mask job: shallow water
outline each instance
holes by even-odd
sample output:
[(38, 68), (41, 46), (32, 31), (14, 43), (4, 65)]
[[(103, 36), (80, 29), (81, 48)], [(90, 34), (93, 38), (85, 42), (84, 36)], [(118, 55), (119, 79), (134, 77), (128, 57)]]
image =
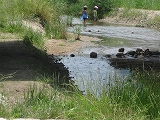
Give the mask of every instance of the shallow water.
[[(146, 49), (148, 48), (152, 50), (159, 50), (160, 38), (160, 32), (152, 29), (134, 27), (128, 26), (112, 25), (100, 23), (97, 23), (97, 25), (93, 25), (92, 23), (88, 23), (86, 28), (82, 26), (82, 22), (78, 19), (73, 19), (73, 21), (74, 27), (69, 27), (68, 30), (70, 32), (75, 32), (75, 26), (77, 27), (78, 26), (81, 30), (81, 34), (89, 36), (96, 36), (101, 38), (102, 40), (100, 42), (96, 42), (100, 45), (99, 46), (93, 47), (89, 47), (77, 50), (72, 54), (75, 54), (75, 57), (66, 56), (62, 58), (61, 62), (63, 62), (65, 66), (69, 69), (70, 73), (70, 76), (74, 78), (73, 79), (78, 88), (85, 93), (89, 90), (92, 94), (93, 93), (97, 95), (101, 95), (102, 89), (106, 89), (109, 86), (115, 82), (111, 80), (122, 80), (126, 78), (130, 73), (130, 71), (126, 69), (116, 69), (109, 65), (109, 61), (106, 58), (102, 57), (106, 54), (116, 54), (121, 47), (125, 48), (125, 52), (129, 51), (130, 50), (135, 50), (138, 48)], [(94, 52), (98, 53), (98, 58), (90, 58), (90, 52)]]
[(103, 56), (99, 54), (97, 58), (89, 58), (91, 57), (87, 54), (79, 55), (77, 53), (75, 57), (66, 56), (68, 57), (63, 57), (63, 59), (61, 60), (69, 70), (70, 72), (70, 76), (74, 78), (73, 79), (75, 83), (81, 91), (85, 91), (82, 93), (86, 93), (86, 90), (89, 90), (90, 92), (94, 92), (94, 94), (99, 94), (99, 92), (103, 92), (99, 89), (102, 89), (103, 86), (105, 88), (111, 84), (113, 84), (113, 78), (117, 76), (117, 78), (122, 78), (122, 79), (128, 75), (129, 75), (129, 70), (121, 69), (115, 69), (108, 64), (109, 60), (108, 62)]
[[(77, 20), (79, 19), (74, 19), (73, 22), (74, 25), (80, 26), (81, 30), (81, 34), (84, 35), (93, 36), (97, 36), (103, 38), (103, 46), (118, 47), (118, 48), (121, 47), (137, 48), (141, 48), (146, 49), (144, 48), (156, 49), (160, 50), (160, 31), (159, 31), (152, 29), (143, 28), (137, 27), (127, 26), (113, 25), (109, 24), (97, 23), (97, 25), (95, 25), (91, 23), (88, 24), (87, 27), (83, 27), (82, 25), (82, 21)], [(72, 32), (74, 31), (73, 28), (75, 27), (70, 27), (69, 26), (68, 31)], [(106, 40), (106, 44), (105, 42)]]

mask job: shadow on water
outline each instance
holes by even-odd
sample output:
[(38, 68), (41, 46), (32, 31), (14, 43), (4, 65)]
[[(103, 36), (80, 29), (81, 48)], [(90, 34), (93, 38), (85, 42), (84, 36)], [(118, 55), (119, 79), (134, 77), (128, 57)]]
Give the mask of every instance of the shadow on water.
[[(72, 77), (79, 89), (85, 93), (88, 89), (92, 94), (92, 92), (97, 95), (98, 95), (103, 91), (101, 90), (105, 88), (114, 82), (113, 80), (121, 80), (125, 78), (131, 73), (128, 69), (116, 69), (109, 65), (109, 61), (105, 58), (103, 56), (107, 54), (115, 54), (117, 53), (119, 48), (124, 47), (125, 51), (126, 52), (130, 50), (134, 50), (138, 48), (146, 49), (146, 48), (159, 50), (160, 38), (160, 32), (152, 29), (140, 28), (136, 27), (126, 26), (114, 25), (97, 22), (96, 26), (91, 22), (87, 24), (87, 27), (83, 27), (83, 22), (78, 19), (74, 18), (76, 19), (73, 19), (73, 25), (75, 26), (79, 26), (83, 29), (81, 29), (81, 34), (83, 35), (92, 36), (96, 36), (102, 39), (101, 41), (94, 42), (100, 45), (95, 47), (90, 47), (84, 48), (74, 52), (75, 56), (76, 57), (70, 57), (69, 55), (61, 58), (63, 59), (59, 62), (63, 62), (70, 72), (70, 76)], [(89, 54), (92, 52), (96, 52), (99, 56), (96, 58), (90, 58)], [(73, 27), (69, 27), (68, 30), (70, 32), (74, 32)]]

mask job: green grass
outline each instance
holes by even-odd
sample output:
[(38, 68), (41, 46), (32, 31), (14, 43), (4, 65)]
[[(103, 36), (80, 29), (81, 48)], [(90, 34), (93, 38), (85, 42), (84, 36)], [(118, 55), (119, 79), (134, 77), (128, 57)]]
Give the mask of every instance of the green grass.
[(27, 30), (29, 31), (26, 31), (25, 35), (24, 33), (23, 41), (26, 45), (30, 46), (34, 46), (39, 49), (43, 51), (45, 50), (44, 47), (44, 42), (45, 44), (44, 37), (40, 32), (35, 31), (31, 29)]
[[(24, 101), (20, 102), (17, 100), (16, 104), (11, 104), (7, 103), (5, 98), (9, 97), (5, 93), (1, 93), (0, 102), (0, 117), (9, 118), (36, 118), (45, 119), (49, 118), (81, 120), (85, 119), (112, 120), (110, 119), (119, 120), (133, 120), (160, 119), (160, 110), (159, 112), (160, 107), (159, 96), (160, 98), (159, 89), (160, 85), (159, 81), (159, 74), (154, 71), (149, 72), (147, 71), (134, 71), (129, 78), (121, 81), (116, 79), (115, 86), (111, 86), (108, 91), (104, 91), (100, 98), (97, 98), (97, 96), (89, 93), (85, 95), (80, 94), (79, 92), (67, 91), (63, 89), (63, 91), (57, 88), (45, 89), (45, 86), (39, 88), (35, 85), (29, 87), (24, 93)], [(60, 21), (60, 16), (59, 12), (62, 13), (65, 8), (65, 2), (58, 1), (54, 0), (49, 0), (49, 2), (46, 0), (27, 0), (23, 1), (19, 0), (15, 1), (11, 0), (0, 0), (0, 30), (4, 32), (17, 33), (22, 34), (25, 43), (29, 45), (37, 46), (43, 49), (44, 42), (42, 34), (26, 28), (22, 25), (22, 20), (26, 20), (39, 21), (43, 27), (45, 27), (47, 37), (51, 35), (55, 38), (66, 38), (66, 24)], [(160, 6), (159, 0), (152, 0), (148, 1), (144, 0), (135, 0), (131, 1), (127, 0), (112, 0), (114, 7), (137, 8), (141, 8), (159, 10)], [(127, 16), (134, 17), (140, 16), (138, 13), (133, 11), (133, 12), (127, 14)], [(159, 24), (159, 16), (155, 17), (156, 24), (160, 25)], [(2, 75), (0, 80), (7, 79), (7, 77)], [(77, 7), (73, 7), (74, 10)], [(79, 32), (79, 28), (77, 32)]]
[[(85, 95), (80, 94), (79, 92), (75, 92), (69, 93), (70, 92), (65, 90), (61, 91), (59, 88), (53, 89), (53, 88), (48, 90), (45, 86), (38, 89), (37, 85), (29, 86), (28, 90), (24, 92), (24, 102), (18, 102), (15, 104), (10, 105), (6, 105), (0, 104), (0, 110), (1, 108), (0, 116), (7, 118), (36, 118), (45, 119), (49, 118), (66, 119), (80, 120), (85, 119), (96, 119), (100, 120), (101, 119), (108, 120), (112, 119), (117, 120), (129, 120), (127, 119), (134, 120), (159, 119), (160, 115), (159, 113), (160, 105), (159, 98), (160, 100), (160, 95), (158, 91), (160, 84), (157, 80), (158, 80), (159, 74), (154, 71), (149, 72), (147, 71), (140, 72), (135, 70), (131, 75), (131, 76), (125, 79), (116, 81), (114, 86), (111, 86), (108, 91), (104, 91), (102, 95), (98, 98), (93, 94), (89, 93)], [(11, 107), (10, 111), (6, 111)]]
[(4, 32), (16, 33), (21, 34), (19, 33), (24, 34), (24, 29), (21, 29), (24, 27), (22, 23), (23, 23), (22, 20), (26, 20), (38, 22), (45, 28), (47, 37), (50, 37), (50, 35), (53, 35), (54, 38), (65, 38), (66, 36), (66, 29), (65, 23), (61, 22), (60, 16), (64, 13), (66, 5), (65, 2), (54, 0), (23, 0), (25, 1), (17, 0), (16, 1), (10, 0), (4, 0), (6, 1), (1, 1), (0, 8), (0, 30)]
[(111, 0), (113, 4), (114, 7), (120, 8), (121, 7), (126, 8), (130, 8), (143, 9), (156, 10), (160, 10), (160, 4), (159, 0)]

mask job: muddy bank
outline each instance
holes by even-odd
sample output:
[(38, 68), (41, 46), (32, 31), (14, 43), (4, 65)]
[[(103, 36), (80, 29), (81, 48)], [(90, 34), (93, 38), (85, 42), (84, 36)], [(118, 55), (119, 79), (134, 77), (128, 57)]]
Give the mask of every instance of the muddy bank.
[(119, 58), (112, 58), (107, 60), (109, 60), (110, 61), (110, 65), (116, 68), (122, 68), (136, 70), (134, 69), (145, 70), (155, 70), (160, 71), (160, 60), (155, 58), (151, 58), (147, 59), (149, 58), (143, 59), (135, 59)]
[(147, 70), (155, 70), (160, 71), (160, 58), (159, 60), (160, 56), (160, 52), (158, 51), (151, 51), (148, 49), (144, 50), (136, 48), (138, 49), (135, 51), (129, 51), (125, 53), (124, 52), (124, 48), (120, 48), (118, 53), (114, 55), (105, 55), (105, 56), (110, 62), (109, 64), (114, 67), (117, 68), (122, 68), (136, 70), (134, 69)]

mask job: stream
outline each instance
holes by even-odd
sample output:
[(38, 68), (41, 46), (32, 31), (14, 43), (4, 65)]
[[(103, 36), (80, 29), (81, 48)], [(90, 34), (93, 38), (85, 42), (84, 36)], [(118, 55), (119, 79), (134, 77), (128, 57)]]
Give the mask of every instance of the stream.
[[(97, 22), (96, 26), (91, 22), (87, 22), (87, 27), (83, 27), (83, 22), (76, 18), (74, 18), (72, 22), (73, 26), (80, 27), (77, 29), (81, 29), (81, 35), (91, 36), (95, 36), (101, 38), (101, 42), (97, 42), (99, 45), (95, 47), (88, 47), (81, 49), (78, 50), (74, 52), (75, 57), (70, 57), (68, 52), (68, 56), (61, 56), (61, 62), (67, 67), (70, 72), (70, 75), (75, 83), (79, 89), (80, 90), (86, 95), (87, 91), (96, 95), (101, 95), (102, 91), (106, 89), (112, 84), (116, 81), (120, 81), (125, 79), (130, 74), (130, 70), (126, 69), (116, 69), (109, 65), (109, 61), (104, 57), (104, 55), (109, 54), (115, 54), (117, 53), (119, 48), (124, 48), (126, 52), (130, 50), (135, 50), (138, 48), (146, 49), (148, 48), (152, 50), (160, 50), (160, 31), (159, 31), (152, 29), (144, 28), (129, 26), (114, 25), (103, 23)], [(90, 58), (90, 54), (91, 52), (95, 52), (98, 54), (97, 58)], [(70, 32), (74, 32), (75, 28), (69, 26), (68, 31)]]

